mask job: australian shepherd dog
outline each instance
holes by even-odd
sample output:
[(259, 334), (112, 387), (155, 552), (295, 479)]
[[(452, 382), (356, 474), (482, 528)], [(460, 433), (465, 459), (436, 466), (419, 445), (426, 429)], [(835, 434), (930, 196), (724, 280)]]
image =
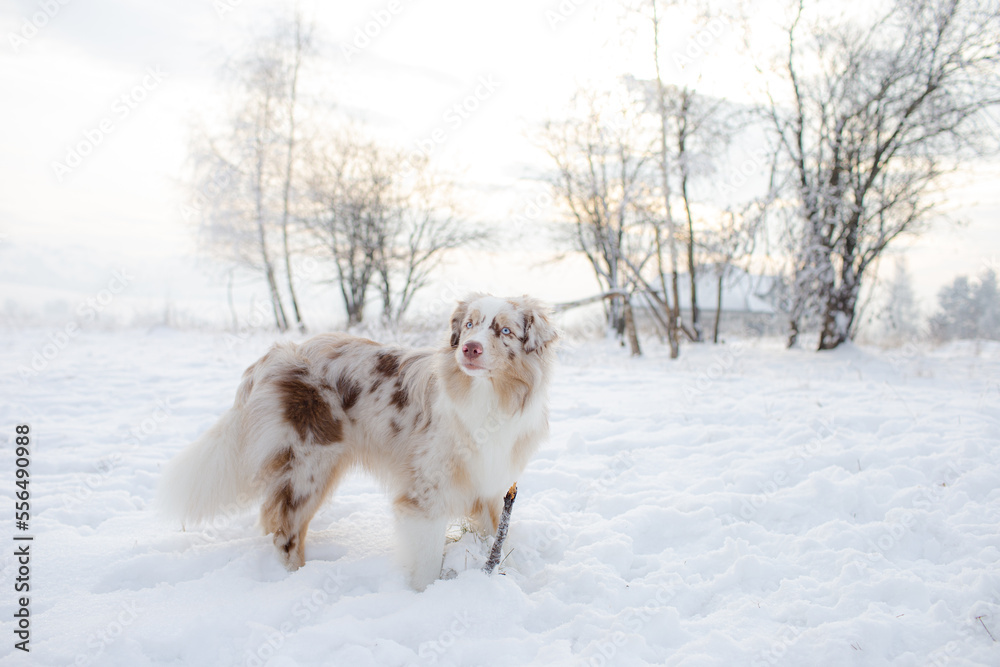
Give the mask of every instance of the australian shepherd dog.
[(167, 465), (160, 489), (161, 508), (185, 522), (205, 521), (241, 497), (261, 501), (260, 521), (289, 571), (305, 563), (305, 540), (310, 520), (347, 471), (358, 465), (383, 482), (392, 500), (402, 563), (412, 586), (421, 591), (441, 574), (445, 531), (451, 520), (467, 516), (482, 534), (496, 532), (504, 497), (548, 432), (547, 388), (553, 364), (556, 333), (544, 308), (535, 299), (474, 295), (459, 303), (451, 318), (450, 342), (439, 349), (406, 349), (340, 333), (322, 334), (300, 343), (279, 343), (245, 371), (233, 405), (215, 424)]

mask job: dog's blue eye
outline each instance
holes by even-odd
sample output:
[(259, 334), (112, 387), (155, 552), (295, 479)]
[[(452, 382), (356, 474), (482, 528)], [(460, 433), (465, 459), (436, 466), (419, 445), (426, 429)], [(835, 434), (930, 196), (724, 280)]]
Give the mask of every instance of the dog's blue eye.
[(508, 327), (504, 327), (501, 331), (501, 333), (505, 335), (509, 335), (511, 332), (511, 331)]
[(473, 325), (472, 321), (468, 321), (466, 324), (466, 328), (472, 328), (473, 326)]

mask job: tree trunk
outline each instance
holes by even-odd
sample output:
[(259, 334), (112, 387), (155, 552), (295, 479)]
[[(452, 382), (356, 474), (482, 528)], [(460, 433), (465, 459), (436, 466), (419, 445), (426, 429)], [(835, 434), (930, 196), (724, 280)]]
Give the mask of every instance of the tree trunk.
[(267, 248), (266, 234), (260, 212), (261, 208), (258, 202), (258, 219), (257, 223), (259, 236), (258, 240), (260, 247), (262, 261), (268, 286), (277, 328), (282, 332), (288, 329), (287, 317), (282, 304), (281, 297), (277, 284), (273, 263)]
[(345, 295), (345, 305), (348, 316), (348, 327), (354, 326), (361, 323), (363, 321), (364, 303), (358, 303), (351, 295)]
[(228, 272), (227, 279), (227, 302), (229, 307), (232, 320), (233, 329), (233, 333), (236, 334), (239, 332), (239, 321), (234, 301), (233, 292), (234, 272), (232, 269)]
[(674, 310), (670, 305), (670, 297), (668, 291), (663, 262), (661, 236), (661, 231), (658, 225), (655, 231), (656, 250), (658, 270), (660, 278), (660, 285), (662, 292), (663, 313), (666, 323), (666, 333), (670, 350), (670, 358), (675, 359), (679, 357), (679, 341)]
[(656, 239), (658, 267), (663, 291), (663, 302), (668, 305), (667, 311), (668, 325), (667, 335), (670, 347), (670, 357), (675, 360), (679, 355), (679, 338), (678, 334), (679, 308), (676, 265), (676, 248), (674, 226), (670, 205), (669, 171), (667, 141), (667, 113), (665, 99), (665, 90), (660, 70), (659, 59), (659, 24), (656, 1), (652, 0), (652, 12), (654, 47), (654, 62), (657, 84), (660, 120), (660, 164), (665, 215), (673, 276), (673, 305), (669, 306), (670, 299), (668, 295), (663, 264), (660, 226), (656, 226)]
[(837, 289), (832, 291), (826, 305), (824, 315), (818, 350), (832, 350), (850, 339), (852, 325), (854, 321), (859, 288), (859, 283), (844, 283)]
[(301, 333), (306, 333), (307, 329), (302, 317), (294, 288), (292, 269), (288, 244), (287, 224), (283, 224), (283, 246), (285, 265), (289, 292), (294, 315), (296, 322)]
[(301, 333), (306, 333), (306, 327), (301, 314), (294, 286), (293, 274), (288, 241), (288, 228), (290, 213), (290, 192), (293, 175), (293, 169), (296, 125), (295, 120), (295, 111), (297, 100), (297, 83), (302, 56), (303, 44), (301, 16), (296, 15), (294, 64), (291, 76), (288, 104), (289, 119), (283, 195), (282, 229), (283, 241), (283, 250), (288, 287), (295, 320)]
[(799, 322), (798, 318), (790, 318), (789, 323), (789, 335), (786, 344), (787, 349), (793, 348), (797, 344), (799, 332)]
[(255, 170), (253, 174), (254, 181), (255, 213), (259, 247), (261, 259), (269, 289), (272, 305), (277, 327), (282, 333), (288, 329), (287, 317), (284, 310), (274, 271), (274, 265), (268, 249), (265, 206), (264, 199), (265, 143), (263, 137), (265, 131), (270, 129), (271, 110), (270, 112), (271, 97), (269, 95), (264, 98), (263, 119), (258, 125), (255, 140)]
[(692, 326), (695, 342), (703, 342), (703, 333), (700, 318), (700, 311), (697, 300), (697, 271), (694, 254), (693, 223), (690, 210), (686, 202), (689, 235), (688, 250), (688, 262), (690, 281), (691, 302), (692, 314)]
[(685, 212), (688, 232), (687, 247), (687, 257), (690, 281), (692, 331), (687, 333), (694, 342), (700, 342), (704, 339), (700, 321), (700, 312), (697, 304), (696, 269), (695, 263), (693, 219), (688, 192), (688, 168), (685, 161), (687, 157), (686, 143), (687, 133), (686, 127), (688, 108), (689, 93), (685, 88), (684, 95), (684, 130), (678, 132), (678, 149), (681, 169), (680, 178), (681, 194)]
[(860, 209), (856, 211), (845, 224), (845, 232), (840, 244), (841, 254), (840, 286), (835, 285), (835, 276), (830, 276), (828, 291), (825, 295), (823, 322), (818, 350), (833, 349), (850, 339), (854, 320), (864, 266), (856, 270), (858, 246), (857, 242), (860, 225)]
[(623, 303), (625, 332), (629, 341), (631, 356), (641, 356), (641, 351), (630, 300), (626, 298)]
[(350, 296), (347, 302), (347, 308), (349, 320), (349, 325), (355, 325), (359, 324), (363, 321), (365, 304), (365, 298), (364, 294), (360, 292), (352, 285)]
[(287, 317), (282, 304), (273, 267), (269, 261), (267, 261), (266, 268), (266, 275), (269, 288), (272, 305), (277, 327), (282, 332), (287, 331), (288, 327)]
[(713, 332), (713, 343), (717, 344), (719, 341), (719, 335), (722, 307), (723, 287), (725, 271), (725, 267), (720, 267), (717, 285), (717, 303), (714, 321)]

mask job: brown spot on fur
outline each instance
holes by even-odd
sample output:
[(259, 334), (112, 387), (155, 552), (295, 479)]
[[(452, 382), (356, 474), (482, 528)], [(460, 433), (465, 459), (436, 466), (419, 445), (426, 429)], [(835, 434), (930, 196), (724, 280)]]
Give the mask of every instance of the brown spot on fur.
[(350, 380), (347, 376), (342, 374), (338, 379), (336, 385), (336, 392), (340, 396), (342, 406), (345, 412), (349, 410), (355, 406), (361, 393), (361, 387), (357, 382)]
[(397, 375), (399, 371), (399, 356), (397, 353), (388, 351), (381, 351), (376, 356), (377, 359), (375, 367), (375, 371), (380, 374), (387, 377)]
[(461, 336), (461, 327), (465, 320), (466, 302), (459, 302), (459, 303), (451, 318), (451, 324), (450, 347), (455, 350), (459, 344)]
[(274, 477), (291, 470), (295, 459), (294, 451), (290, 447), (281, 451), (269, 460), (264, 467), (263, 472), (266, 477)]
[(392, 405), (401, 411), (409, 404), (409, 394), (403, 387), (401, 383), (397, 381), (396, 388), (390, 399)]
[(282, 506), (286, 513), (291, 513), (298, 509), (307, 498), (299, 498), (295, 497), (294, 491), (291, 481), (286, 481), (279, 491), (278, 496)]
[(394, 435), (398, 435), (402, 430), (402, 428), (396, 420), (393, 418), (390, 422), (390, 427), (392, 430)]
[(315, 512), (336, 483), (350, 467), (350, 460), (342, 459), (330, 468), (322, 490), (315, 488), (315, 475), (310, 475), (310, 483), (307, 487), (296, 490), (291, 478), (287, 478), (279, 485), (275, 485), (270, 495), (261, 508), (261, 523), (267, 533), (274, 535), (273, 542), (283, 556), (284, 562), (288, 569), (293, 570), (304, 564), (304, 547), (309, 524)]
[(262, 523), (268, 533), (282, 533), (287, 535), (287, 528), (292, 516), (299, 507), (309, 497), (296, 498), (292, 484), (290, 480), (286, 480), (280, 487), (261, 508), (261, 515)]
[(421, 504), (417, 499), (409, 495), (402, 495), (395, 498), (393, 505), (396, 510), (402, 512), (416, 512), (421, 510)]
[(295, 429), (300, 438), (304, 440), (311, 434), (317, 444), (329, 444), (342, 440), (342, 426), (341, 421), (333, 417), (329, 404), (315, 386), (300, 378), (306, 374), (305, 369), (295, 369), (289, 376), (275, 382), (283, 395), (284, 417)]
[(314, 434), (317, 434), (317, 444), (327, 445), (336, 443), (341, 441), (343, 436), (343, 429), (341, 421), (330, 416), (328, 421), (323, 426), (323, 430), (320, 431), (314, 430)]
[(523, 335), (521, 339), (522, 344), (526, 343), (528, 339), (528, 333), (530, 328), (534, 322), (534, 316), (531, 312), (524, 313)]

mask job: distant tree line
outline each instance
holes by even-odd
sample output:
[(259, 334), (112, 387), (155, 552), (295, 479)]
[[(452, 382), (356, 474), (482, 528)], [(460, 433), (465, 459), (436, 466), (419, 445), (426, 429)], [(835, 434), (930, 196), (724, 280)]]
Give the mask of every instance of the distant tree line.
[[(844, 12), (838, 3), (789, 0), (778, 47), (770, 35), (747, 34), (743, 57), (756, 64), (757, 105), (707, 95), (698, 76), (676, 83), (663, 72), (668, 59), (664, 25), (694, 15), (708, 34), (721, 15), (730, 26), (750, 21), (739, 13), (722, 14), (704, 1), (629, 0), (628, 20), (647, 43), (653, 79), (623, 76), (614, 90), (580, 89), (565, 114), (538, 127), (536, 137), (550, 164), (548, 180), (568, 246), (584, 255), (593, 272), (608, 326), (630, 339), (634, 355), (640, 353), (631, 305), (643, 304), (676, 358), (682, 341), (718, 340), (724, 283), (729, 275), (763, 253), (771, 264), (783, 266), (781, 307), (791, 347), (805, 328), (819, 332), (818, 349), (833, 349), (856, 334), (863, 286), (870, 286), (880, 258), (901, 237), (920, 233), (939, 213), (941, 179), (967, 159), (987, 154), (997, 148), (983, 115), (1000, 103), (1000, 0), (874, 0), (861, 12)], [(377, 138), (362, 125), (329, 121), (329, 100), (317, 99), (309, 79), (318, 56), (312, 28), (298, 14), (230, 62), (223, 87), (228, 93), (229, 114), (202, 127), (192, 146), (192, 185), (197, 197), (184, 214), (197, 220), (207, 248), (266, 282), (275, 324), (280, 330), (307, 328), (299, 292), (304, 277), (297, 274), (296, 258), (309, 257), (323, 267), (350, 324), (359, 323), (376, 303), (385, 321), (401, 320), (448, 250), (474, 243), (480, 236), (459, 223), (451, 183), (427, 160)], [(715, 280), (716, 313), (703, 313), (700, 275)], [(682, 272), (688, 274), (686, 313), (681, 311)]]
[[(1000, 75), (997, 46), (1000, 41), (1000, 4), (995, 0), (877, 0), (849, 16), (838, 3), (798, 0), (789, 6), (780, 48), (756, 43), (750, 31), (745, 54), (756, 62), (762, 103), (753, 107), (701, 94), (697, 82), (670, 86), (661, 73), (663, 15), (696, 5), (708, 26), (716, 15), (706, 3), (640, 0), (630, 8), (652, 36), (649, 51), (656, 77), (648, 82), (624, 76), (617, 91), (580, 90), (565, 117), (547, 122), (537, 140), (551, 160), (551, 188), (573, 230), (566, 240), (588, 258), (601, 291), (628, 297), (605, 301), (608, 325), (624, 332), (623, 302), (638, 297), (648, 304), (675, 357), (679, 340), (704, 341), (706, 327), (699, 303), (697, 273), (709, 267), (717, 277), (720, 296), (727, 270), (751, 256), (762, 241), (784, 263), (785, 297), (781, 304), (788, 323), (788, 346), (795, 345), (804, 326), (819, 329), (818, 349), (832, 349), (856, 335), (862, 287), (873, 280), (878, 261), (897, 238), (920, 233), (938, 212), (940, 179), (966, 160), (995, 151), (995, 137), (986, 126), (985, 112), (1000, 104)], [(688, 321), (681, 320), (678, 273), (690, 274)], [(743, 187), (748, 163), (757, 192)], [(728, 150), (756, 144), (759, 150)]]
[(1000, 340), (1000, 292), (995, 271), (987, 269), (976, 279), (971, 280), (966, 276), (960, 276), (940, 291), (938, 297), (939, 311), (929, 319), (930, 333), (933, 339), (940, 342), (956, 339), (971, 339)]

